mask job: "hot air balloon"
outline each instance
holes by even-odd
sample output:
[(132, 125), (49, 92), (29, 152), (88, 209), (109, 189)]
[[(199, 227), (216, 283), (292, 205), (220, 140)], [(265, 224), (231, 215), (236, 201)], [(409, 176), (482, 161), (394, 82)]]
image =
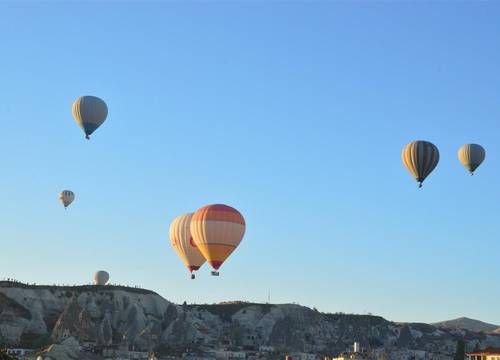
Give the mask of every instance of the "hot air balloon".
[(241, 242), (245, 232), (245, 221), (242, 215), (235, 209), (229, 206), (220, 204), (215, 204), (203, 207), (197, 210), (192, 217), (190, 228), (195, 243), (202, 254), (214, 269), (211, 275), (218, 276), (218, 270), (223, 263)]
[(109, 280), (109, 273), (105, 271), (101, 270), (102, 271), (96, 271), (98, 272), (94, 273), (94, 284), (97, 285), (106, 285), (106, 284)]
[(419, 184), (419, 187), (422, 187), (422, 183), (426, 178), (434, 169), (437, 165), (439, 161), (439, 149), (433, 144), (426, 141), (414, 141), (404, 146), (402, 153), (402, 161), (410, 173), (416, 180)]
[(193, 213), (189, 213), (176, 217), (172, 222), (169, 229), (169, 235), (173, 249), (181, 259), (191, 274), (191, 279), (195, 278), (193, 271), (197, 270), (205, 263), (205, 259), (198, 249), (192, 238), (190, 228), (190, 224)]
[(82, 96), (75, 100), (72, 106), (72, 110), (73, 116), (76, 122), (84, 132), (86, 139), (105, 121), (108, 113), (108, 109), (106, 103), (100, 98), (92, 96)]
[(475, 170), (481, 165), (485, 158), (485, 149), (481, 145), (475, 144), (464, 144), (458, 151), (458, 156), (459, 160), (465, 168), (469, 171), (472, 176)]
[(59, 199), (63, 205), (65, 209), (74, 201), (75, 197), (74, 193), (72, 191), (68, 190), (63, 190), (59, 195)]

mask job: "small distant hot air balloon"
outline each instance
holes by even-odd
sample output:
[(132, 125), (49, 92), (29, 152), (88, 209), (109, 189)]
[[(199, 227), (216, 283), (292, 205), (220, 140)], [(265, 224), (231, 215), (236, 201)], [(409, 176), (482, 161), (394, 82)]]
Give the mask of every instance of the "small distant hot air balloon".
[(63, 205), (65, 209), (74, 201), (75, 197), (74, 193), (72, 191), (68, 190), (63, 190), (59, 195), (59, 199)]
[(94, 275), (94, 284), (97, 285), (106, 285), (106, 284), (109, 280), (109, 273), (105, 271), (101, 270), (102, 271), (97, 271)]
[(435, 145), (427, 141), (414, 141), (404, 146), (402, 153), (402, 161), (410, 173), (416, 180), (419, 184), (419, 187), (422, 187), (422, 183), (426, 178), (434, 169), (437, 165), (439, 161), (439, 150)]
[(236, 248), (243, 238), (245, 231), (245, 221), (242, 215), (235, 209), (229, 206), (220, 204), (216, 204), (203, 207), (197, 210), (192, 217), (190, 228), (195, 243), (200, 251), (209, 263), (215, 270), (212, 275), (218, 276), (218, 270), (223, 263)]
[(75, 100), (72, 106), (72, 110), (73, 116), (76, 122), (84, 132), (86, 139), (105, 121), (108, 113), (108, 109), (106, 103), (100, 98), (92, 96), (82, 96)]
[(196, 271), (205, 263), (205, 259), (198, 249), (192, 238), (190, 228), (190, 224), (193, 214), (194, 213), (189, 213), (176, 217), (171, 224), (169, 230), (169, 235), (173, 249), (181, 259), (190, 272), (192, 279), (196, 278), (192, 271)]
[(472, 176), (475, 170), (481, 165), (485, 158), (485, 149), (481, 145), (475, 144), (464, 144), (458, 151), (458, 156), (459, 160), (465, 168), (469, 171)]

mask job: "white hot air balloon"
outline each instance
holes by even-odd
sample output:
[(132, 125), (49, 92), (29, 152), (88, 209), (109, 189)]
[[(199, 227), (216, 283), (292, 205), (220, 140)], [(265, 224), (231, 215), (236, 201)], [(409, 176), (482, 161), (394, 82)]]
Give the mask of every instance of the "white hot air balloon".
[(94, 275), (94, 284), (97, 285), (106, 285), (109, 280), (109, 273), (105, 271), (101, 270), (102, 271), (97, 271)]
[(171, 224), (169, 230), (169, 235), (173, 249), (182, 261), (191, 274), (191, 279), (195, 278), (194, 272), (198, 270), (205, 263), (205, 259), (196, 246), (192, 238), (190, 230), (190, 224), (193, 213), (188, 213), (183, 215), (176, 217)]

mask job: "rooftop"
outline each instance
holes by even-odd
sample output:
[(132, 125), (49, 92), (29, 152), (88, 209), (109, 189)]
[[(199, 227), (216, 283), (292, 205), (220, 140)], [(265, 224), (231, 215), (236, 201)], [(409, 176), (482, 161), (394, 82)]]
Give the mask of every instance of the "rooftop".
[(500, 351), (492, 352), (487, 351), (485, 352), (471, 353), (467, 353), (466, 356), (500, 356)]

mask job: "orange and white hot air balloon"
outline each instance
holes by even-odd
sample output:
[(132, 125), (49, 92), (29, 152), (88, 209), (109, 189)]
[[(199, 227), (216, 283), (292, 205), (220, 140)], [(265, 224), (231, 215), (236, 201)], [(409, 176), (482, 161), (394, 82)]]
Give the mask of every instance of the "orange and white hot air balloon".
[(235, 209), (229, 206), (220, 204), (216, 204), (203, 207), (197, 210), (192, 217), (190, 227), (192, 236), (199, 250), (209, 263), (215, 270), (211, 275), (219, 276), (217, 271), (224, 262), (236, 248), (243, 238), (245, 231), (245, 221), (242, 215)]
[(190, 272), (192, 280), (196, 277), (192, 272), (197, 270), (205, 263), (205, 259), (198, 249), (192, 238), (190, 230), (190, 224), (193, 214), (194, 213), (189, 213), (176, 217), (171, 224), (169, 230), (169, 235), (173, 249), (181, 259)]

